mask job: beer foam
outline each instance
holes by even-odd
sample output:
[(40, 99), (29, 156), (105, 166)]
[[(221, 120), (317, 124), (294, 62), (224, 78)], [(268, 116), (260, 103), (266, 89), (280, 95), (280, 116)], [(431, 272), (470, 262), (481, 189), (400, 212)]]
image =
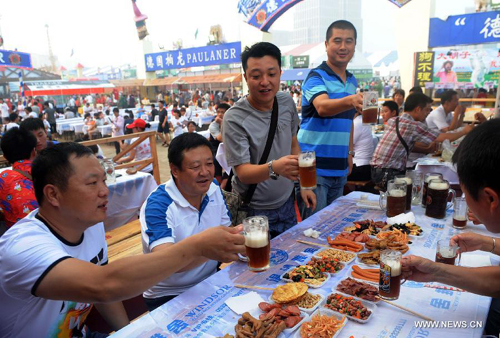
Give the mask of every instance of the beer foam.
[(315, 159), (313, 158), (299, 158), (299, 167), (310, 167), (314, 165)]
[(400, 177), (402, 178), (397, 178), (395, 179), (395, 183), (400, 183), (404, 182), (408, 185), (411, 185), (412, 183), (412, 179), (409, 177)]
[(389, 196), (396, 197), (402, 197), (406, 196), (406, 191), (394, 189), (389, 191)]
[(447, 190), (449, 187), (448, 183), (439, 181), (441, 182), (433, 182), (429, 183), (428, 189), (438, 190)]
[(383, 263), (391, 268), (391, 277), (396, 277), (400, 275), (401, 275), (401, 264), (399, 261), (389, 260)]
[(441, 247), (439, 250), (440, 255), (444, 258), (455, 258), (455, 253), (453, 248), (451, 247)]
[(454, 219), (458, 221), (465, 221), (468, 219), (464, 216), (453, 216), (453, 220)]
[(245, 246), (252, 248), (259, 248), (267, 246), (268, 242), (268, 234), (263, 232), (252, 232), (254, 233), (249, 233), (245, 235)]
[(441, 179), (441, 177), (437, 175), (432, 175), (428, 176), (426, 179), (425, 177), (425, 182), (428, 183), (431, 181), (429, 180), (437, 179)]

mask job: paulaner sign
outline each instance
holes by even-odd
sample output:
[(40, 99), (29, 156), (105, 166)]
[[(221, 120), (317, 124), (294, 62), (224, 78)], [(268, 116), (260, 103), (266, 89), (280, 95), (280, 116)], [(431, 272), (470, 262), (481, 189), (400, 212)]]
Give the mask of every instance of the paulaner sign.
[(173, 50), (165, 52), (145, 54), (146, 71), (153, 71), (203, 66), (215, 65), (233, 63), (240, 63), (241, 46), (241, 42), (230, 43), (201, 47), (177, 50)]

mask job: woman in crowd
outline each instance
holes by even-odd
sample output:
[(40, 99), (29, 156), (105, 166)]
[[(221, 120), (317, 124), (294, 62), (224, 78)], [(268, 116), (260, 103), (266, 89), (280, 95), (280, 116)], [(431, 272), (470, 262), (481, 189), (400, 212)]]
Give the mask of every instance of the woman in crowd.
[[(129, 151), (128, 156), (121, 158), (115, 162), (119, 164), (126, 163), (136, 160), (137, 161), (148, 159), (151, 158), (151, 148), (149, 138), (147, 138), (134, 148)], [(151, 127), (151, 125), (142, 119), (137, 119), (125, 127), (133, 133), (140, 133)], [(153, 172), (153, 167), (152, 163), (142, 169), (139, 171), (152, 174)], [(134, 138), (129, 142), (133, 143), (139, 138)]]

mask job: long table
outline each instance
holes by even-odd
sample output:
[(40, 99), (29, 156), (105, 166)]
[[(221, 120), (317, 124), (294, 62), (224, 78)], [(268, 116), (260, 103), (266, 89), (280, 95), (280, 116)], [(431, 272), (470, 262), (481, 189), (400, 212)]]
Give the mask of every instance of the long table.
[[(362, 193), (354, 192), (339, 199), (322, 211), (312, 216), (272, 241), (271, 248), (271, 267), (268, 271), (260, 273), (251, 273), (243, 262), (236, 262), (188, 290), (181, 295), (114, 334), (113, 337), (221, 337), (231, 332), (240, 316), (231, 311), (225, 303), (229, 298), (246, 294), (249, 290), (234, 288), (234, 284), (242, 284), (269, 287), (275, 287), (280, 282), (280, 275), (293, 266), (306, 263), (318, 247), (297, 243), (298, 239), (313, 241), (326, 244), (326, 237), (340, 232), (354, 221), (365, 219), (382, 220), (386, 218), (381, 210), (371, 210), (355, 206)], [(401, 287), (400, 298), (394, 302), (438, 321), (456, 321), (477, 327), (460, 328), (417, 328), (415, 323), (421, 319), (384, 303), (379, 303), (369, 323), (361, 324), (349, 321), (338, 337), (345, 338), (353, 336), (357, 338), (390, 337), (416, 338), (421, 337), (481, 337), (483, 329), (476, 326), (485, 325), (491, 298), (463, 292), (432, 288), (428, 284), (408, 281)], [(412, 210), (416, 216), (416, 221), (424, 230), (424, 235), (411, 244), (409, 254), (414, 254), (434, 259), (437, 241), (455, 235), (459, 231), (451, 227), (451, 212), (442, 220), (432, 219), (424, 216), (421, 206), (413, 206)], [(350, 275), (350, 265), (335, 275), (321, 289), (313, 289), (327, 296), (338, 282)], [(321, 232), (321, 239), (315, 240), (303, 236), (303, 230), (313, 228)], [(489, 235), (484, 227), (468, 225), (467, 230)], [(256, 291), (266, 300), (272, 291), (251, 290)], [(368, 195), (369, 200), (379, 200), (377, 195)], [(489, 256), (488, 253), (476, 254)]]

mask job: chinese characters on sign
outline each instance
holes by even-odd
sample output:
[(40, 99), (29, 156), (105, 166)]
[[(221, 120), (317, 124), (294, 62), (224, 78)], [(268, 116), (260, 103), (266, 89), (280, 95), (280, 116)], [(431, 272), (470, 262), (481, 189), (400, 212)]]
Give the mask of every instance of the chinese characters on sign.
[(146, 71), (154, 71), (202, 66), (215, 65), (221, 64), (236, 63), (240, 62), (241, 46), (241, 42), (234, 42), (232, 43), (222, 44), (203, 47), (177, 50), (173, 50), (165, 52), (146, 54), (145, 57)]
[(433, 78), (434, 58), (434, 52), (419, 52), (415, 53), (415, 57), (416, 55), (415, 64), (414, 85), (424, 87), (426, 82), (432, 82)]

